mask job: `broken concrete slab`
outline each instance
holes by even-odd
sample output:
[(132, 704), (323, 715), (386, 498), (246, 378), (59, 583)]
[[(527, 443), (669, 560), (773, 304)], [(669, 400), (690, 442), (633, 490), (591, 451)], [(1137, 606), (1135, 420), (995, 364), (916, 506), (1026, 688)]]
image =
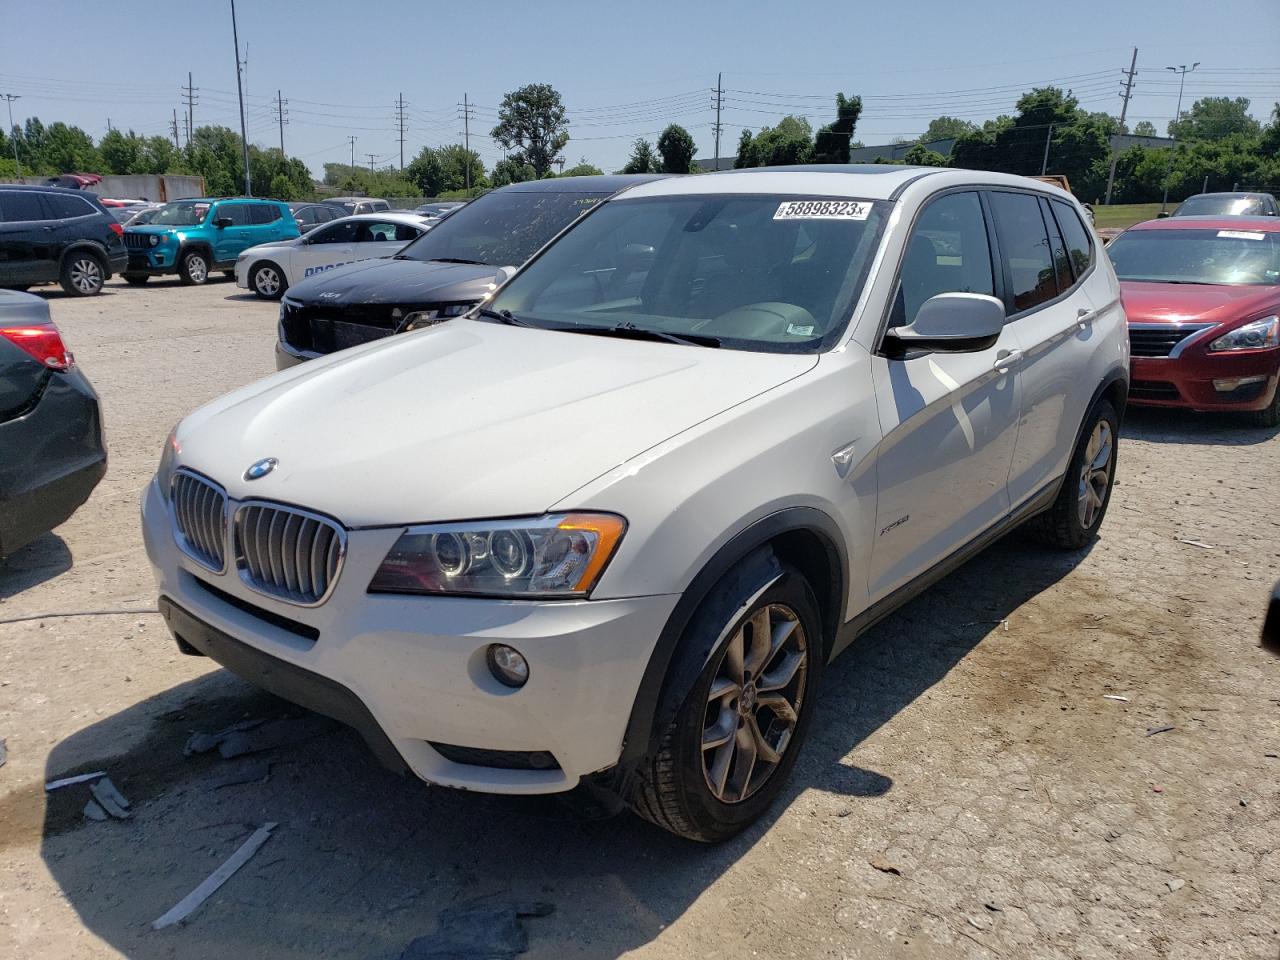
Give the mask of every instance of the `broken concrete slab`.
[(83, 815), (90, 820), (100, 822), (108, 820), (108, 813), (98, 804), (96, 800), (90, 799), (83, 810)]
[(213, 789), (220, 789), (227, 786), (265, 782), (269, 777), (271, 765), (269, 761), (263, 760), (257, 760), (242, 764), (214, 780), (212, 785)]
[(269, 838), (277, 823), (269, 821), (256, 830), (228, 859), (176, 905), (152, 923), (152, 929), (159, 930), (183, 922), (246, 863)]
[(132, 816), (129, 811), (130, 803), (116, 788), (108, 776), (90, 784), (90, 790), (97, 802), (108, 814), (117, 819), (128, 819)]
[(432, 935), (415, 938), (401, 954), (400, 960), (456, 960), (463, 957), (484, 958), (488, 960), (508, 960), (528, 951), (528, 934), (522, 922), (522, 918), (547, 916), (554, 912), (554, 905), (543, 902), (526, 904), (496, 903), (490, 899), (445, 909), (441, 912), (438, 930)]
[(106, 771), (100, 771), (70, 776), (45, 783), (45, 792), (51, 792), (69, 786), (101, 778), (107, 776)]
[(184, 755), (189, 756), (206, 753), (217, 748), (225, 738), (235, 732), (251, 729), (260, 725), (266, 721), (259, 719), (250, 719), (238, 722), (213, 733), (198, 732), (191, 735), (184, 746)]
[(243, 721), (213, 733), (198, 733), (189, 738), (184, 748), (184, 754), (189, 756), (217, 749), (221, 758), (226, 759), (298, 743), (335, 730), (340, 726), (336, 721), (317, 715), (268, 721), (258, 720)]

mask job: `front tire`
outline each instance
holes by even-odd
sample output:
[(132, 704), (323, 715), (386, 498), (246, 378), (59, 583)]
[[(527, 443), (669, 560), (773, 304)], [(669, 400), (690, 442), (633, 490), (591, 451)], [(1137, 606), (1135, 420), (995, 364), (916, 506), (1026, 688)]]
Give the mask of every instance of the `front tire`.
[(65, 292), (72, 296), (91, 296), (100, 293), (105, 282), (105, 270), (101, 258), (94, 254), (86, 251), (74, 251), (64, 261), (60, 275), (60, 285)]
[(260, 298), (271, 300), (279, 300), (287, 288), (288, 284), (281, 269), (274, 262), (266, 261), (254, 266), (249, 279), (249, 285)]
[(651, 756), (640, 766), (630, 803), (637, 814), (676, 835), (702, 842), (719, 842), (734, 835), (758, 819), (781, 792), (807, 733), (825, 653), (820, 615), (812, 589), (798, 570), (782, 565), (767, 547), (742, 561), (709, 594), (683, 634), (659, 706), (659, 717), (674, 713)]
[(1246, 414), (1248, 421), (1253, 426), (1263, 428), (1273, 428), (1280, 425), (1280, 384), (1278, 384), (1274, 395), (1270, 404), (1261, 410)]
[(1078, 550), (1095, 538), (1105, 515), (1114, 482), (1119, 432), (1118, 415), (1110, 402), (1104, 398), (1098, 400), (1090, 412), (1056, 499), (1051, 507), (1032, 521), (1032, 529), (1044, 543), (1063, 549)]
[(199, 251), (189, 251), (182, 254), (179, 265), (179, 277), (182, 284), (187, 285), (198, 285), (203, 284), (208, 280), (209, 266), (209, 260), (206, 254)]

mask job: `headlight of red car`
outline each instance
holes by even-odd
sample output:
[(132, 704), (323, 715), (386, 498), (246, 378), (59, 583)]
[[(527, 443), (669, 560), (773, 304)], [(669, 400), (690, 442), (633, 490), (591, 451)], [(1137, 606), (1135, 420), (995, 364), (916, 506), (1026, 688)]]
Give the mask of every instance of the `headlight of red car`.
[(1280, 345), (1280, 316), (1273, 315), (1246, 324), (1219, 337), (1212, 341), (1209, 346), (1210, 351), (1225, 351), (1272, 348)]

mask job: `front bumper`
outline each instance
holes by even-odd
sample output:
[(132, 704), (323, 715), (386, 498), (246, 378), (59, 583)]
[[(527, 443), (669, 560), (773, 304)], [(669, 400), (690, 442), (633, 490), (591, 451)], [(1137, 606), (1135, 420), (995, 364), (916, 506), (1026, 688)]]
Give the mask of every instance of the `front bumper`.
[(122, 272), (134, 274), (147, 274), (160, 275), (176, 272), (177, 250), (164, 247), (157, 247), (147, 251), (141, 251), (133, 248), (129, 251), (127, 265)]
[(249, 289), (248, 274), (249, 260), (245, 257), (241, 257), (236, 260), (234, 276), (237, 287), (245, 289)]
[[(1274, 397), (1280, 377), (1280, 348), (1234, 352), (1210, 353), (1206, 351), (1188, 352), (1176, 357), (1132, 357), (1131, 362), (1131, 384), (1129, 402), (1140, 405), (1189, 409), (1206, 412), (1217, 411), (1252, 411), (1265, 409)], [(1233, 388), (1228, 381), (1253, 380)]]
[(278, 339), (275, 346), (275, 358), (277, 371), (285, 370), (311, 359), (315, 359), (323, 354), (297, 350)]
[[(303, 608), (261, 595), (242, 583), (234, 568), (221, 576), (207, 571), (177, 549), (168, 510), (153, 480), (143, 498), (143, 536), (162, 597), (176, 630), (185, 640), (249, 679), (290, 698), (289, 686), (272, 685), (283, 670), (302, 676), (293, 699), (359, 727), (374, 747), (383, 736), (406, 766), (422, 779), (436, 784), (497, 793), (550, 793), (570, 790), (585, 776), (617, 764), (628, 722), (648, 659), (678, 596), (657, 596), (599, 601), (545, 602), (369, 595), (365, 588), (401, 529), (350, 530), (343, 569), (331, 596), (319, 607)], [(551, 769), (515, 769), (447, 759), (432, 743), (467, 750), (550, 754), (556, 763)], [(488, 672), (484, 653), (491, 643), (507, 643), (530, 661), (530, 681), (517, 691), (500, 685)], [(329, 710), (309, 692), (321, 689), (347, 705)], [(185, 636), (182, 616), (202, 626), (184, 628), (216, 637), (212, 644)]]

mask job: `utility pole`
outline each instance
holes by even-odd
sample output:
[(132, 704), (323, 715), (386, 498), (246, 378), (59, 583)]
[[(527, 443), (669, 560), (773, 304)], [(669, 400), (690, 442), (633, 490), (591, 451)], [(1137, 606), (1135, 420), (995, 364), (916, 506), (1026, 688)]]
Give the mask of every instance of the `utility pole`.
[(460, 106), (462, 110), (462, 118), (464, 122), (464, 147), (465, 151), (464, 174), (464, 182), (467, 190), (471, 189), (471, 156), (469, 144), (469, 122), (473, 117), (474, 110), (469, 103), (468, 95), (464, 92), (464, 101)]
[(1181, 104), (1186, 74), (1195, 70), (1200, 62), (1195, 62), (1189, 67), (1182, 65), (1178, 67), (1167, 66), (1166, 69), (1179, 74), (1180, 78), (1179, 92), (1172, 134), (1172, 141), (1169, 147), (1169, 156), (1164, 179), (1164, 187), (1160, 214), (1166, 213), (1168, 193), (1168, 181), (1171, 174), (1177, 144), (1176, 123), (1181, 119)]
[(1043, 155), (1040, 176), (1044, 176), (1046, 174), (1048, 158), (1053, 130), (1055, 123), (1049, 123), (1048, 128)]
[(353, 174), (356, 167), (355, 168), (354, 155), (355, 157), (354, 146), (358, 138), (353, 135), (349, 135), (348, 137), (351, 153), (351, 160), (350, 167)]
[(285, 106), (289, 102), (283, 100), (281, 92), (278, 88), (277, 95), (276, 111), (279, 128), (280, 149), (283, 158), (285, 155), (283, 127), (288, 121)]
[(193, 116), (194, 106), (198, 101), (197, 97), (195, 96), (197, 89), (193, 87), (192, 80), (192, 75), (190, 71), (188, 74), (188, 83), (184, 89), (184, 99), (186, 102), (186, 139), (188, 144), (190, 144), (194, 129), (194, 120)]
[(171, 131), (174, 139), (175, 149), (180, 149), (178, 121), (177, 120), (176, 108), (172, 111)]
[(715, 147), (714, 170), (720, 171), (720, 149), (722, 128), (721, 119), (721, 114), (723, 94), (722, 81), (722, 73), (717, 74), (717, 86), (715, 90), (715, 100), (716, 120), (713, 126)]
[(374, 169), (374, 165), (375, 155), (370, 153), (366, 155), (369, 161), (369, 169), (371, 174), (375, 172)]
[(16, 172), (16, 176), (21, 177), (21, 170), (17, 145), (18, 137), (13, 135), (14, 129), (13, 112), (12, 103), (16, 100), (21, 98), (20, 95), (5, 94), (0, 94), (7, 101), (9, 117), (9, 130), (13, 147), (14, 157)]
[(235, 0), (230, 0), (233, 30), (233, 42), (235, 49), (235, 57), (240, 119), (242, 138), (242, 154), (244, 170), (244, 196), (252, 196), (251, 186), (246, 124), (245, 120), (244, 99), (241, 71), (241, 62), (239, 56), (238, 33), (235, 11)]
[(398, 139), (400, 151), (400, 172), (403, 173), (404, 169), (404, 149), (406, 124), (405, 109), (406, 105), (401, 92), (398, 96), (396, 117), (398, 129)]
[[(1138, 50), (1135, 46), (1132, 55), (1130, 69), (1121, 72), (1126, 76), (1124, 91), (1122, 95), (1122, 109), (1119, 122), (1121, 136), (1124, 132), (1124, 127), (1127, 110), (1132, 93), (1132, 88), (1136, 71), (1136, 59)], [(1118, 157), (1118, 153), (1113, 142), (1112, 147), (1107, 185), (1104, 200), (1104, 205), (1110, 205), (1111, 201)]]

